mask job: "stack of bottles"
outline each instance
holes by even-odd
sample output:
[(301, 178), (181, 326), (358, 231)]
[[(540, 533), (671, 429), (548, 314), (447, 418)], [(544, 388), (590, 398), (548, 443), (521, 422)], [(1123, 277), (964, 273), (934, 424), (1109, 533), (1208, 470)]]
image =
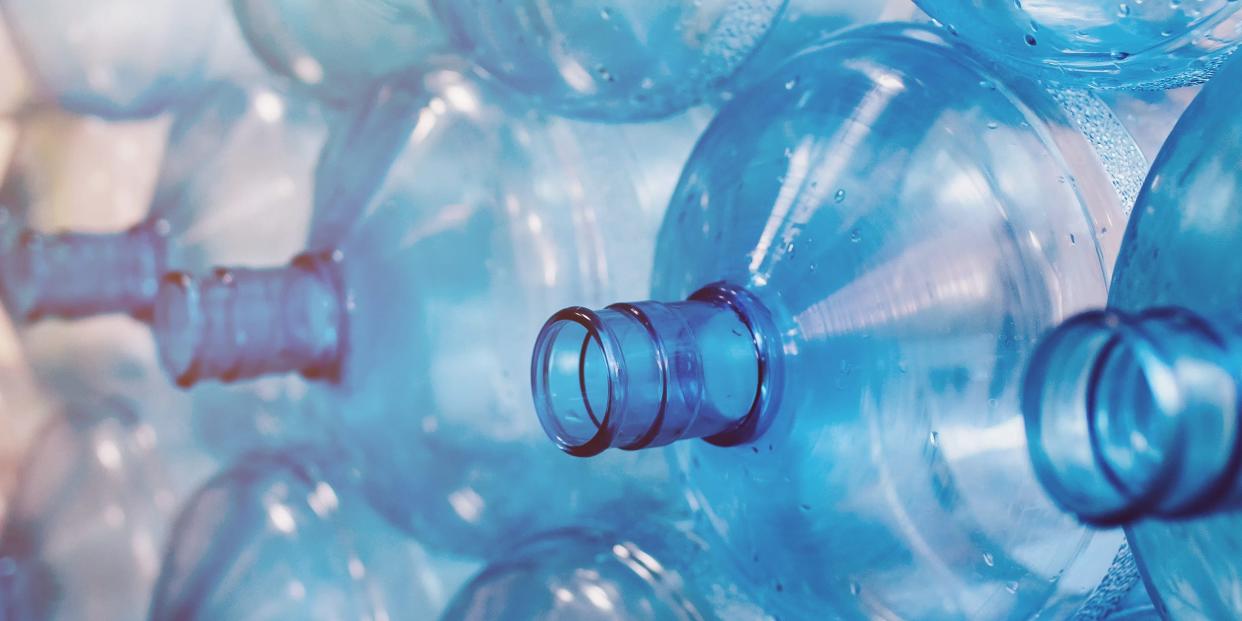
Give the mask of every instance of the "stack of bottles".
[(1231, 0), (984, 2), (956, 0), (696, 0), (692, 2), (388, 0), (0, 0), (0, 620), (429, 620), (461, 621), (1242, 619), (1242, 537), (1234, 533), (1242, 490), (1242, 329), (1228, 315), (1238, 295), (1242, 129), (1231, 113), (1242, 78), (1242, 11)]

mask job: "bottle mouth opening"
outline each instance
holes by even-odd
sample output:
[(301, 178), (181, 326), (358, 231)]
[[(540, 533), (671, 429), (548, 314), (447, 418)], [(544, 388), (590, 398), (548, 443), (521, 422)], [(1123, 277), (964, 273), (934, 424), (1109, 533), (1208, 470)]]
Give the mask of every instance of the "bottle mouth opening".
[(1033, 356), (1025, 378), (1023, 401), (1028, 446), (1037, 476), (1056, 502), (1085, 522), (1101, 526), (1114, 526), (1136, 520), (1160, 502), (1175, 482), (1188, 441), (1177, 418), (1185, 408), (1176, 373), (1143, 330), (1112, 311), (1094, 311), (1071, 318), (1043, 340)]
[(594, 456), (611, 446), (616, 422), (613, 412), (619, 397), (621, 368), (620, 353), (616, 340), (595, 312), (580, 306), (561, 310), (548, 320), (537, 338), (532, 367), (532, 386), (539, 420), (545, 431), (562, 450), (577, 456)]
[(153, 328), (155, 332), (161, 364), (179, 386), (186, 387), (193, 385), (197, 379), (193, 365), (197, 355), (202, 320), (200, 309), (198, 289), (192, 277), (182, 272), (173, 272), (162, 276), (155, 302)]

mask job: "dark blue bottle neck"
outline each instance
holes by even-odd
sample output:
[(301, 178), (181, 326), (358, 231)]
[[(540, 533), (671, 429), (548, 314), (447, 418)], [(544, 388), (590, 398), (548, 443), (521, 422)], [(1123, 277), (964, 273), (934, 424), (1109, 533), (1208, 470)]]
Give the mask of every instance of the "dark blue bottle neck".
[(167, 226), (162, 222), (153, 220), (120, 233), (90, 233), (68, 232), (47, 235), (26, 228), (5, 239), (0, 270), (6, 303), (15, 316), (27, 322), (47, 318), (74, 319), (109, 313), (126, 313), (147, 321), (150, 317), (159, 277), (166, 265)]
[(1242, 419), (1242, 329), (1232, 322), (1211, 320), (1181, 308), (1159, 308), (1131, 314), (1113, 310), (1089, 312), (1072, 318), (1043, 340), (1032, 359), (1025, 380), (1023, 402), (1030, 451), (1038, 477), (1056, 501), (1086, 522), (1104, 525), (1122, 524), (1146, 517), (1186, 517), (1235, 508), (1242, 503)]
[(167, 275), (161, 281), (155, 303), (155, 333), (162, 364), (179, 385), (190, 386), (202, 380), (232, 381), (297, 371), (310, 378), (333, 380), (338, 377), (345, 344), (346, 304), (339, 271), (340, 253), (303, 254), (287, 266), (267, 269), (219, 268), (203, 278), (176, 271)]
[(576, 306), (559, 311), (545, 325), (538, 338), (532, 362), (532, 386), (537, 413), (546, 432), (566, 453), (590, 457), (612, 447), (630, 450), (663, 446), (680, 439), (702, 438), (717, 445), (737, 445), (755, 440), (766, 430), (778, 408), (783, 361), (771, 314), (759, 299), (742, 288), (720, 282), (701, 289), (685, 301), (672, 303), (648, 302), (614, 304), (598, 312)]

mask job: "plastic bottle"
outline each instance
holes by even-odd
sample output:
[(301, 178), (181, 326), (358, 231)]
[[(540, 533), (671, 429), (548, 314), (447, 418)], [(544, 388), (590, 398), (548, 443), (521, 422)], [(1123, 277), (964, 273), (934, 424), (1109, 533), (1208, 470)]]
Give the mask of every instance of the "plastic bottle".
[(530, 0), (500, 3), (477, 0), (429, 0), (448, 30), (452, 41), (491, 76), (535, 100), (539, 107), (560, 115), (602, 121), (629, 121), (667, 117), (710, 99), (764, 39), (784, 8), (785, 0), (703, 0), (695, 2), (651, 2), (627, 0), (595, 0), (587, 2), (549, 3)]
[(1014, 66), (1015, 70), (1052, 82), (1100, 88), (1133, 88), (1160, 89), (1205, 82), (1242, 41), (1242, 14), (1233, 0), (1068, 0), (989, 2), (974, 0), (914, 0), (922, 9), (945, 26), (951, 35)]
[(1153, 167), (1126, 232), (1106, 310), (1090, 311), (1067, 321), (1045, 338), (1031, 359), (1025, 386), (1024, 406), (1031, 455), (1041, 482), (1059, 505), (1086, 522), (1106, 525), (1127, 524), (1127, 536), (1157, 607), (1169, 619), (1234, 618), (1242, 613), (1236, 587), (1240, 575), (1237, 500), (1237, 327), (1234, 304), (1242, 276), (1234, 251), (1242, 226), (1233, 199), (1242, 183), (1236, 167), (1242, 130), (1229, 111), (1242, 75), (1242, 64), (1230, 62), (1216, 80), (1206, 85), (1178, 124)]
[(115, 119), (150, 117), (166, 110), (172, 104), (196, 96), (205, 79), (204, 62), (210, 53), (217, 27), (227, 18), (222, 0), (183, 1), (171, 0), (5, 0), (0, 6), (6, 25), (40, 96), (51, 100), (72, 111)]
[(357, 474), (336, 451), (300, 446), (273, 452), (252, 453), (210, 480), (187, 502), (177, 518), (163, 562), (149, 616), (152, 621), (254, 621), (270, 619), (356, 619), (433, 620), (474, 566), (468, 563), (431, 556), (418, 544), (400, 534), (371, 509), (356, 486)]
[(157, 297), (155, 324), (163, 365), (180, 384), (300, 373), (316, 381), (311, 401), (329, 403), (341, 431), (358, 448), (367, 496), (387, 517), (428, 544), (475, 556), (489, 554), (519, 534), (571, 523), (581, 512), (614, 505), (619, 520), (627, 507), (661, 507), (674, 492), (659, 456), (620, 456), (595, 466), (543, 450), (542, 435), (530, 407), (523, 367), (540, 317), (573, 298), (607, 299), (619, 292), (639, 293), (646, 288), (655, 229), (679, 167), (702, 125), (692, 117), (632, 126), (589, 125), (542, 117), (449, 65), (377, 89), (372, 102), (351, 117), (355, 135), (341, 140), (324, 160), (378, 163), (351, 167), (331, 191), (362, 207), (360, 217), (339, 218), (340, 211), (317, 211), (310, 251), (285, 267), (265, 270), (221, 269), (207, 275), (169, 274)]
[(1120, 542), (1115, 534), (1094, 535), (1046, 501), (1027, 461), (1017, 391), (1022, 363), (1040, 334), (1060, 319), (1103, 300), (1121, 222), (1146, 165), (1138, 147), (1101, 102), (1082, 92), (1048, 92), (1032, 82), (977, 62), (926, 27), (886, 26), (853, 31), (799, 56), (722, 108), (684, 169), (659, 236), (650, 302), (562, 310), (547, 322), (534, 347), (532, 378), (536, 409), (549, 436), (566, 452), (587, 457), (611, 448), (642, 449), (668, 445), (688, 492), (731, 562), (756, 586), (764, 609), (788, 617), (991, 619), (1070, 614), (1100, 582)]

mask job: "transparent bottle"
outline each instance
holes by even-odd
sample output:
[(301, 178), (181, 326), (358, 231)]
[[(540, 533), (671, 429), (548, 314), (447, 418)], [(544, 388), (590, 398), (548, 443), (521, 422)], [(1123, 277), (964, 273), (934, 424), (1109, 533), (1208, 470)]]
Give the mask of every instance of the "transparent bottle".
[(418, 620), (433, 619), (443, 609), (451, 595), (475, 568), (475, 564), (429, 555), (419, 544), (397, 531), (372, 510), (356, 486), (357, 474), (339, 451), (295, 445), (282, 450), (252, 453), (211, 479), (181, 508), (168, 543), (148, 618), (154, 621), (360, 620), (365, 619)]
[(1006, 3), (978, 0), (913, 0), (960, 40), (1012, 65), (1015, 69), (1052, 82), (1100, 88), (1135, 88), (1160, 89), (1205, 82), (1242, 41), (1242, 13), (1234, 0), (1014, 0)]
[[(209, 265), (218, 260), (279, 264), (302, 247), (309, 224), (317, 156), (327, 138), (329, 117), (314, 101), (288, 95), (272, 82), (256, 82), (244, 87), (221, 82), (193, 104), (179, 109), (176, 118), (117, 123), (40, 109), (24, 116), (14, 168), (0, 193), (11, 208), (3, 211), (0, 290), (20, 329), (21, 339), (41, 381), (54, 393), (84, 397), (123, 394), (138, 402), (142, 418), (159, 429), (195, 424), (204, 440), (226, 455), (245, 448), (253, 440), (280, 435), (289, 427), (272, 427), (299, 399), (296, 383), (275, 381), (247, 392), (206, 390), (184, 395), (169, 384), (159, 368), (148, 326), (135, 319), (147, 319), (160, 272), (171, 267)], [(253, 433), (243, 433), (241, 411)]]
[(926, 27), (892, 25), (852, 31), (798, 56), (723, 107), (696, 146), (665, 216), (657, 247), (651, 302), (562, 309), (545, 324), (535, 347), (531, 377), (536, 409), (549, 436), (567, 453), (588, 456), (667, 445), (689, 495), (729, 560), (755, 584), (766, 611), (791, 618), (1011, 619), (1043, 614), (1067, 617), (1099, 583), (1121, 543), (1116, 533), (1095, 535), (1049, 503), (1029, 467), (1017, 391), (1022, 363), (1040, 333), (1076, 311), (1103, 301), (1126, 205), (1147, 166), (1137, 146), (1103, 104), (1084, 92), (1056, 92), (977, 62)]
[(290, 77), (330, 102), (343, 105), (384, 77), (420, 66), (447, 44), (444, 30), (422, 0), (231, 0), (236, 16), (252, 49), (272, 70)]
[(651, 2), (640, 0), (600, 0), (550, 3), (531, 0), (499, 3), (482, 0), (429, 0), (448, 30), (452, 41), (491, 76), (535, 100), (539, 108), (572, 117), (609, 121), (629, 121), (670, 116), (710, 99), (764, 39), (784, 8), (785, 0), (703, 0), (692, 2)]
[(1087, 523), (1107, 525), (1124, 524), (1150, 593), (1163, 614), (1170, 619), (1235, 618), (1242, 614), (1242, 600), (1236, 588), (1242, 576), (1238, 530), (1238, 367), (1234, 302), (1242, 274), (1234, 253), (1242, 226), (1235, 200), (1242, 183), (1235, 161), (1242, 155), (1242, 129), (1229, 112), (1242, 76), (1242, 63), (1230, 62), (1215, 81), (1206, 85), (1178, 124), (1151, 171), (1125, 236), (1106, 308), (1073, 317), (1047, 336), (1031, 359), (1023, 397), (1030, 451), (1039, 479), (1058, 504)]
[(595, 529), (585, 524), (544, 533), (525, 539), (495, 558), (454, 597), (440, 621), (647, 621), (768, 620), (773, 619), (756, 606), (728, 573), (728, 565), (719, 563), (705, 540), (694, 532), (692, 523), (638, 522), (622, 530)]
[(155, 324), (163, 366), (182, 386), (215, 379), (228, 381), (298, 372), (315, 380), (314, 401), (331, 404), (341, 433), (352, 439), (362, 464), (367, 495), (386, 516), (424, 542), (465, 554), (488, 555), (519, 533), (567, 524), (584, 511), (613, 505), (619, 518), (628, 506), (653, 510), (675, 493), (659, 456), (622, 455), (593, 466), (546, 450), (529, 402), (524, 368), (539, 317), (573, 299), (607, 300), (619, 292), (638, 293), (647, 288), (655, 229), (675, 183), (677, 171), (703, 124), (689, 116), (649, 125), (590, 125), (542, 117), (469, 77), (458, 65), (448, 65), (381, 87), (349, 122), (356, 133), (325, 159), (379, 162), (375, 167), (351, 167), (332, 191), (363, 206), (361, 214), (317, 209), (310, 252), (275, 270), (222, 269), (206, 274), (173, 273), (164, 279), (157, 298)]
[(194, 97), (205, 81), (204, 62), (210, 52), (217, 27), (228, 17), (222, 0), (181, 1), (169, 0), (6, 0), (0, 3), (5, 23), (39, 94), (74, 112), (112, 118), (134, 118), (154, 116), (176, 102)]
[(88, 404), (71, 404), (51, 419), (26, 456), (0, 541), (0, 616), (11, 621), (110, 621), (142, 618), (159, 569), (160, 550), (178, 502), (210, 468), (210, 462), (187, 445), (161, 437), (138, 417), (129, 403), (106, 399)]

